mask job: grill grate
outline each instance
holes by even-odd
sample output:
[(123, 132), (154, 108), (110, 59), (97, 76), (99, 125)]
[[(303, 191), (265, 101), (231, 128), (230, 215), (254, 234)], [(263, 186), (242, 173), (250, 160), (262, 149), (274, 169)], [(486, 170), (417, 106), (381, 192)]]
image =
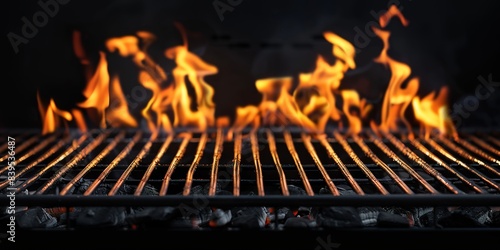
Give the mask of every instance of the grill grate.
[[(159, 190), (158, 196), (190, 196), (193, 185), (201, 185), (208, 188), (208, 196), (216, 196), (218, 190), (223, 189), (234, 197), (255, 194), (261, 197), (269, 195), (292, 196), (289, 185), (298, 186), (305, 190), (307, 196), (318, 196), (326, 193), (339, 197), (338, 186), (349, 186), (360, 197), (371, 195), (402, 195), (430, 194), (434, 195), (451, 194), (457, 195), (500, 194), (500, 134), (496, 131), (486, 133), (475, 131), (462, 132), (457, 140), (434, 135), (429, 138), (420, 137), (412, 138), (404, 133), (377, 133), (367, 130), (358, 135), (347, 135), (341, 131), (329, 131), (322, 137), (312, 136), (298, 129), (263, 128), (235, 133), (221, 129), (203, 132), (177, 131), (171, 134), (164, 134), (153, 140), (144, 131), (109, 129), (86, 132), (61, 132), (43, 136), (33, 131), (19, 131), (5, 136), (17, 137), (15, 182), (13, 186), (7, 178), (7, 144), (0, 145), (0, 163), (5, 164), (0, 170), (0, 191), (14, 190), (18, 193), (29, 193), (42, 196), (55, 195), (62, 197), (75, 195), (92, 196), (101, 185), (111, 186), (106, 196), (124, 195), (120, 190), (125, 186), (134, 187), (133, 196), (142, 196), (148, 186)], [(83, 179), (91, 183), (84, 193), (76, 193)]]

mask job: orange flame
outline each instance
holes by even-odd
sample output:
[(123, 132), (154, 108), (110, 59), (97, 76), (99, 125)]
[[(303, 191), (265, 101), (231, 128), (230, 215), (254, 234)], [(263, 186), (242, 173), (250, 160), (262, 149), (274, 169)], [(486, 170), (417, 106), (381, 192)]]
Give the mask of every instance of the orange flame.
[(448, 115), (449, 113), (447, 105), (448, 91), (448, 87), (442, 87), (436, 97), (436, 92), (432, 92), (426, 96), (421, 99), (419, 97), (415, 97), (412, 102), (415, 115), (416, 119), (421, 122), (424, 130), (425, 137), (429, 137), (432, 130), (436, 129), (442, 134), (450, 134), (457, 138), (457, 133), (451, 119)]
[[(342, 90), (341, 94), (343, 101), (343, 111), (349, 123), (348, 134), (357, 134), (361, 132), (363, 127), (362, 119), (366, 117), (372, 106), (366, 103), (366, 99), (360, 99), (358, 92), (354, 90)], [(353, 107), (356, 111), (354, 112), (352, 111)]]
[(383, 28), (387, 26), (392, 18), (394, 17), (398, 17), (403, 25), (405, 27), (409, 25), (409, 22), (400, 11), (398, 7), (395, 5), (391, 5), (387, 11), (379, 17), (379, 22), (381, 27)]
[(43, 135), (54, 132), (59, 128), (62, 122), (61, 118), (67, 121), (71, 121), (72, 117), (71, 113), (63, 110), (58, 109), (53, 99), (51, 98), (47, 107), (44, 107), (43, 103), (40, 97), (39, 93), (37, 93), (37, 99), (39, 111), (40, 112), (43, 126), (42, 129), (42, 133)]

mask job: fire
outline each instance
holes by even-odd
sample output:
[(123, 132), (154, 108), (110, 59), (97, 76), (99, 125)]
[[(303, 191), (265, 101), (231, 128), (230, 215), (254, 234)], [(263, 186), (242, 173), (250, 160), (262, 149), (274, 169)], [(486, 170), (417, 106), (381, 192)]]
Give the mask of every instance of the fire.
[[(187, 33), (182, 25), (175, 23), (182, 38), (182, 44), (168, 48), (164, 52), (163, 56), (176, 64), (169, 73), (148, 54), (149, 48), (157, 40), (155, 35), (147, 31), (139, 31), (134, 34), (110, 38), (105, 41), (106, 51), (99, 51), (99, 61), (94, 68), (86, 53), (79, 32), (73, 33), (73, 43), (75, 55), (85, 67), (87, 85), (82, 92), (85, 99), (69, 112), (57, 108), (53, 99), (45, 107), (38, 96), (38, 103), (43, 122), (43, 133), (50, 133), (64, 122), (74, 122), (81, 131), (87, 131), (88, 118), (101, 128), (112, 127), (138, 127), (141, 118), (154, 138), (161, 132), (170, 132), (177, 127), (188, 127), (202, 131), (215, 127), (221, 128), (228, 127), (232, 130), (240, 131), (248, 127), (257, 128), (263, 126), (296, 126), (317, 134), (323, 133), (330, 123), (336, 123), (339, 128), (346, 126), (348, 134), (359, 134), (368, 123), (375, 130), (396, 131), (403, 127), (407, 129), (412, 137), (412, 125), (406, 115), (412, 110), (416, 120), (420, 123), (423, 133), (428, 137), (433, 130), (456, 136), (456, 131), (448, 115), (447, 99), (448, 89), (443, 87), (437, 95), (433, 92), (423, 97), (419, 96), (420, 78), (413, 75), (410, 65), (392, 58), (389, 54), (391, 32), (386, 29), (392, 19), (397, 18), (403, 26), (408, 26), (409, 22), (394, 4), (379, 17), (380, 28), (373, 27), (373, 32), (383, 41), (383, 48), (374, 62), (385, 66), (392, 72), (381, 104), (378, 110), (354, 89), (342, 89), (341, 84), (347, 71), (356, 69), (356, 49), (349, 41), (331, 31), (323, 31), (323, 38), (332, 46), (333, 64), (326, 60), (324, 55), (317, 55), (315, 67), (311, 72), (300, 72), (295, 76), (281, 76), (255, 80), (255, 86), (262, 97), (259, 104), (236, 107), (234, 121), (226, 117), (215, 117), (214, 89), (206, 80), (207, 76), (216, 74), (220, 71), (216, 66), (205, 61), (198, 55), (189, 50)], [(137, 84), (152, 94), (140, 111), (139, 118), (132, 115), (121, 85), (119, 75), (109, 75), (107, 53), (116, 53), (134, 63), (138, 68)], [(380, 117), (379, 125), (373, 120), (367, 121), (369, 113), (379, 110)]]

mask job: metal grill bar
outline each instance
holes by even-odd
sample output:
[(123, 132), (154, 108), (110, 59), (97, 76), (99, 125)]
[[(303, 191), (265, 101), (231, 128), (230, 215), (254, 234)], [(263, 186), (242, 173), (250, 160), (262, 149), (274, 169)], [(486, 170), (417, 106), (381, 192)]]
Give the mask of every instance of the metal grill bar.
[(257, 192), (259, 196), (263, 196), (265, 194), (264, 189), (263, 178), (262, 169), (262, 165), (260, 159), (259, 148), (257, 136), (255, 130), (253, 130), (250, 134), (251, 145), (252, 151), (252, 156), (253, 156), (256, 173), (257, 187)]
[(473, 168), (469, 166), (460, 160), (455, 157), (449, 152), (441, 146), (434, 140), (431, 138), (424, 139), (430, 146), (434, 148), (441, 154), (453, 161), (460, 166), (465, 169), (472, 173), (478, 177), (483, 181), (489, 185), (497, 189), (498, 190), (500, 190), (500, 185), (480, 172)]
[(77, 163), (81, 160), (98, 146), (110, 133), (109, 129), (103, 133), (100, 134), (93, 140), (82, 150), (77, 153), (70, 161), (61, 168), (47, 181), (45, 185), (40, 188), (37, 192), (37, 194), (42, 194), (50, 187), (60, 178), (68, 171), (73, 167), (77, 165)]
[(496, 159), (487, 153), (473, 145), (466, 141), (460, 138), (456, 138), (455, 141), (459, 144), (465, 148), (489, 161), (493, 163), (500, 164), (500, 160)]
[(289, 192), (286, 177), (280, 161), (279, 156), (277, 152), (276, 144), (274, 136), (271, 130), (268, 129), (266, 130), (268, 143), (269, 145), (269, 149), (279, 175), (280, 183), (283, 195), (288, 196)]
[(164, 154), (169, 146), (173, 139), (173, 135), (171, 133), (167, 138), (162, 145), (162, 146), (155, 157), (151, 163), (148, 167), (135, 191), (134, 195), (139, 195), (142, 193), (143, 189), (148, 181), (153, 170), (159, 163), (161, 158)]
[(385, 195), (389, 194), (389, 192), (368, 168), (354, 152), (352, 148), (349, 145), (349, 144), (339, 132), (335, 131), (333, 132), (334, 136), (338, 142), (342, 145), (344, 149), (348, 154), (361, 169), (366, 175), (369, 179), (377, 188), (381, 193), (381, 194)]
[[(30, 146), (34, 143), (38, 141), (40, 137), (39, 135), (36, 135), (34, 136), (23, 142), (23, 143), (16, 147), (16, 151), (19, 152), (21, 152)], [(6, 160), (11, 155), (7, 154), (0, 158), (0, 163)], [(48, 140), (52, 139), (52, 140), (56, 138), (57, 135), (52, 135)], [(25, 160), (20, 158), (19, 158), (16, 160), (19, 164), (20, 161)], [(30, 156), (28, 155), (29, 156), (24, 155), (23, 158), (26, 158)], [(0, 171), (0, 173), (2, 172), (4, 171)], [(7, 145), (6, 143), (5, 145)]]
[(186, 133), (181, 135), (182, 138), (183, 136), (183, 140), (176, 154), (170, 164), (164, 177), (161, 188), (160, 187), (159, 195), (162, 196), (166, 195), (167, 190), (173, 173), (178, 163), (182, 158), (186, 150), (187, 145), (192, 137), (192, 133)]
[(356, 182), (354, 178), (349, 171), (345, 165), (341, 160), (330, 144), (326, 138), (322, 137), (319, 138), (319, 139), (321, 143), (326, 149), (328, 153), (329, 156), (333, 159), (340, 169), (343, 174), (347, 179), (349, 183), (352, 187), (355, 192), (360, 195), (364, 195), (365, 194), (363, 190), (360, 185)]
[(302, 180), (307, 194), (312, 196), (314, 193), (306, 173), (301, 163), (299, 155), (295, 149), (293, 142), (292, 135), (291, 137), (290, 131), (286, 130), (284, 132), (284, 136), (285, 142), (289, 151), (292, 156), (296, 166), (299, 172), (299, 174)]
[(336, 196), (340, 195), (340, 193), (337, 188), (336, 186), (328, 174), (315, 149), (311, 142), (311, 136), (308, 135), (304, 133), (301, 134), (301, 135), (303, 143), (304, 143), (306, 148), (320, 171), (328, 187), (332, 194)]
[(395, 161), (413, 177), (425, 188), (430, 192), (435, 194), (440, 193), (420, 175), (410, 166), (405, 162), (395, 153), (376, 136), (371, 132), (367, 133), (370, 139), (386, 154)]
[(122, 141), (125, 136), (125, 131), (121, 131), (111, 142), (112, 143), (108, 144), (106, 148), (105, 148), (88, 164), (61, 190), (59, 194), (62, 195), (66, 195), (67, 193), (74, 185), (76, 183), (90, 170), (98, 164), (104, 157), (110, 153), (110, 151), (114, 149), (118, 143), (118, 142)]
[(398, 139), (393, 136), (392, 134), (382, 131), (382, 134), (394, 145), (403, 153), (409, 157), (412, 160), (421, 166), (427, 173), (431, 175), (444, 185), (447, 189), (456, 194), (464, 192), (460, 190), (439, 172), (434, 168), (433, 168), (423, 160), (405, 145)]
[(233, 169), (233, 195), (235, 196), (239, 196), (240, 194), (240, 178), (241, 180), (240, 173), (241, 158), (242, 140), (242, 135), (239, 131), (235, 136), (234, 143), (234, 148)]
[(81, 135), (78, 140), (74, 140), (72, 145), (68, 148), (58, 157), (49, 163), (49, 164), (39, 171), (33, 176), (27, 180), (23, 182), (20, 186), (16, 188), (16, 192), (20, 192), (25, 189), (44, 174), (46, 172), (49, 170), (59, 162), (64, 159), (78, 148), (79, 148), (82, 143), (88, 138), (89, 134), (87, 133)]
[(473, 156), (461, 148), (456, 145), (451, 141), (448, 139), (444, 137), (438, 137), (439, 141), (446, 145), (446, 146), (454, 151), (462, 157), (463, 157), (480, 165), (489, 170), (490, 172), (496, 174), (494, 175), (500, 176), (500, 172), (488, 164), (485, 163), (479, 159)]
[(212, 196), (216, 194), (217, 174), (218, 176), (219, 161), (222, 155), (223, 145), (223, 139), (224, 135), (222, 130), (220, 127), (217, 131), (215, 146), (213, 158), (212, 165), (210, 180), (210, 184), (208, 192), (208, 195)]
[(114, 159), (101, 173), (87, 189), (84, 193), (84, 195), (90, 195), (98, 186), (109, 174), (116, 166), (121, 160), (127, 156), (132, 149), (135, 144), (139, 141), (142, 136), (142, 132), (141, 131), (137, 131), (133, 137), (127, 145)]
[(500, 147), (500, 140), (491, 136), (488, 136), (488, 140), (494, 143), (495, 145), (496, 143), (496, 146)]
[(484, 141), (477, 137), (473, 135), (469, 135), (468, 138), (483, 148), (498, 156), (500, 156), (500, 150), (498, 150), (493, 147)]
[(184, 188), (183, 193), (185, 196), (190, 194), (193, 178), (194, 173), (203, 154), (204, 150), (207, 140), (208, 136), (207, 133), (203, 133), (200, 139), (196, 153), (193, 161), (188, 171)]
[(414, 194), (414, 193), (411, 189), (394, 171), (391, 167), (390, 167), (377, 156), (366, 144), (359, 136), (355, 134), (355, 135), (352, 136), (353, 139), (357, 144), (364, 152), (367, 155), (378, 165), (385, 171), (389, 174), (389, 175), (404, 192), (408, 194)]
[(481, 193), (486, 193), (487, 191), (475, 184), (474, 181), (468, 179), (462, 174), (451, 167), (434, 154), (421, 143), (418, 140), (414, 139), (410, 139), (410, 142), (419, 150), (428, 156), (435, 161), (440, 165), (446, 169), (451, 172), (456, 176), (462, 181), (474, 189), (476, 192)]

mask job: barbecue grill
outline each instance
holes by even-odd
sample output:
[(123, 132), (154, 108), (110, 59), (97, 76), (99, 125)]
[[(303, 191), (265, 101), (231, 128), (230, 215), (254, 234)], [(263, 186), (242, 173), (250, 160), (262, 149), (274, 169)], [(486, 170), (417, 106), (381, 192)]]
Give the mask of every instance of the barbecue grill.
[(0, 183), (0, 249), (33, 245), (46, 249), (93, 248), (104, 243), (111, 248), (143, 248), (150, 245), (181, 249), (360, 249), (364, 248), (403, 249), (480, 249), (497, 246), (500, 231), (500, 119), (498, 115), (497, 45), (482, 37), (500, 30), (491, 27), (498, 17), (491, 6), (475, 13), (472, 6), (454, 1), (441, 1), (430, 6), (422, 1), (392, 1), (357, 4), (353, 1), (278, 2), (262, 1), (80, 1), (44, 0), (11, 4), (7, 35), (13, 70), (7, 71), (16, 84), (4, 84), (6, 94), (18, 95), (15, 105), (4, 97), (0, 125)]

